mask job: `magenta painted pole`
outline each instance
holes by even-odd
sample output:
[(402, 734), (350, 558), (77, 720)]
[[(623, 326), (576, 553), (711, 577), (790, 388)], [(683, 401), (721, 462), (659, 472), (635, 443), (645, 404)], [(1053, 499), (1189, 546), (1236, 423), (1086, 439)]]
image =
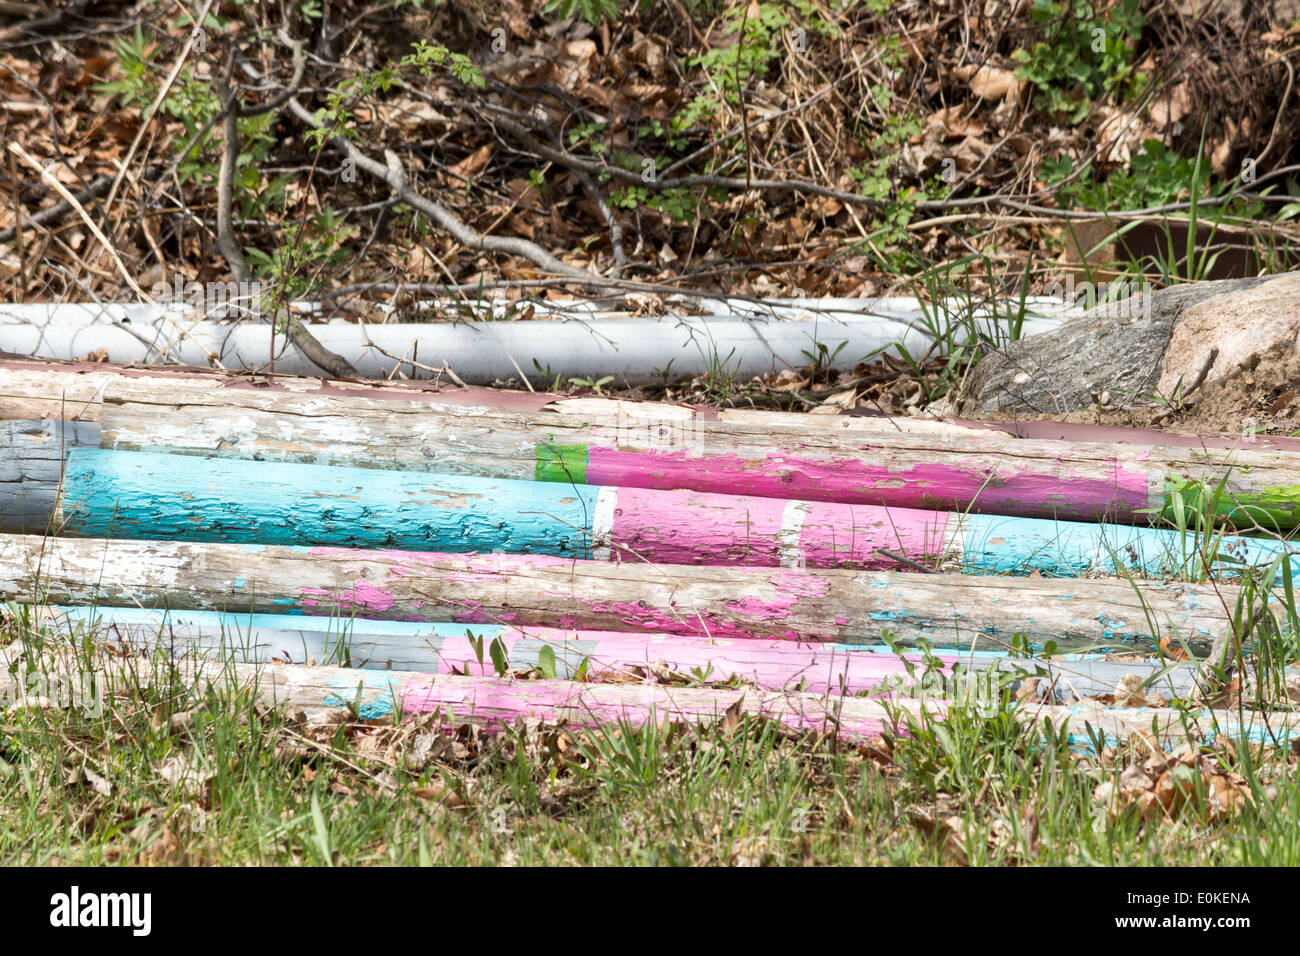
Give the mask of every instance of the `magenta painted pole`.
[[(333, 692), (325, 701), (335, 706), (358, 706), (362, 716), (384, 718), (396, 709), (406, 716), (439, 712), (457, 722), (468, 718), (498, 726), (525, 717), (586, 727), (622, 722), (638, 727), (650, 721), (712, 724), (744, 716), (773, 720), (789, 730), (830, 734), (864, 740), (887, 729), (906, 732), (906, 725), (895, 728), (886, 708), (872, 699), (764, 692), (756, 690), (594, 683), (548, 680), (507, 680), (402, 674), (398, 672), (340, 672), (330, 681)], [(915, 713), (921, 705), (941, 718), (947, 706), (943, 701), (933, 701), (907, 708)]]

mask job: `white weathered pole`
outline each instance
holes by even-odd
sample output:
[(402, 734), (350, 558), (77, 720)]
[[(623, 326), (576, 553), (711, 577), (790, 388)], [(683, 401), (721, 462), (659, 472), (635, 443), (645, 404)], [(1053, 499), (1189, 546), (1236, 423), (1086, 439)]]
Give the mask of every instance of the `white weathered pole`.
[[(848, 367), (899, 342), (912, 354), (926, 353), (932, 341), (927, 333), (895, 321), (870, 317), (847, 321), (803, 322), (693, 316), (689, 317), (604, 319), (593, 322), (528, 321), (366, 325), (338, 320), (309, 326), (312, 334), (326, 348), (344, 357), (364, 376), (378, 379), (444, 364), (465, 382), (483, 384), (524, 377), (536, 385), (577, 377), (595, 380), (608, 376), (621, 385), (653, 384), (684, 375), (695, 376), (718, 370), (741, 380), (810, 363), (804, 353), (817, 354), (823, 344), (838, 366)], [(129, 324), (48, 324), (41, 327), (0, 323), (0, 352), (69, 360), (102, 353), (112, 362), (165, 362), (308, 375), (320, 370), (292, 344), (265, 323), (162, 321)]]
[(878, 644), (888, 635), (906, 643), (926, 641), (938, 647), (1007, 649), (1024, 642), (1072, 647), (1125, 646), (1146, 650), (1159, 639), (1204, 651), (1218, 638), (1230, 638), (1239, 588), (1098, 579), (1017, 579), (1013, 588), (1001, 577), (833, 570), (723, 568), (600, 562), (531, 555), (470, 555), (229, 544), (43, 538), (31, 535), (0, 535), (0, 599), (37, 604), (135, 606), (225, 611), (312, 614), (703, 635), (707, 637), (761, 637)]

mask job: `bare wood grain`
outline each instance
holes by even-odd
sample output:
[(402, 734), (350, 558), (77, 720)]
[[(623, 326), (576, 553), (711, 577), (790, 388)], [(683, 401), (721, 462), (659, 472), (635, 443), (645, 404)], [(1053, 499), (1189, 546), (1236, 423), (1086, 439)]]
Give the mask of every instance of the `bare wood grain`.
[(0, 537), (0, 599), (35, 604), (134, 606), (245, 612), (328, 614), (410, 620), (550, 626), (599, 630), (654, 631), (722, 637), (756, 636), (876, 644), (887, 635), (909, 644), (925, 639), (936, 646), (1005, 649), (1019, 636), (1064, 647), (1131, 645), (1145, 650), (1162, 637), (1202, 651), (1233, 627), (1229, 613), (1239, 596), (1236, 588), (1098, 579), (1019, 579), (1009, 588), (1005, 578), (838, 570), (761, 569), (588, 561), (528, 555), (471, 555), (152, 541), (45, 539), (36, 536), (4, 535)]

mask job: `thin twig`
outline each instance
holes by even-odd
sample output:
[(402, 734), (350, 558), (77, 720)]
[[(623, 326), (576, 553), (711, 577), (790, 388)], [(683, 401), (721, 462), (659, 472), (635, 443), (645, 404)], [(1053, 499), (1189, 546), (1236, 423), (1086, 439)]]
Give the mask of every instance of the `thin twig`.
[(401, 364), (407, 364), (411, 366), (428, 372), (436, 376), (445, 373), (461, 388), (468, 388), (467, 384), (454, 372), (445, 360), (441, 367), (431, 366), (403, 356), (398, 356), (388, 351), (371, 341), (365, 330), (365, 326), (361, 325), (364, 339), (364, 346), (373, 349), (382, 355)]
[[(328, 141), (363, 171), (386, 182), (400, 200), (425, 215), (464, 246), (522, 257), (557, 275), (600, 281), (590, 272), (565, 263), (532, 242), (521, 238), (488, 236), (476, 232), (446, 208), (422, 195), (410, 186), (400, 165), (381, 164), (364, 153), (345, 137), (336, 134)], [(296, 97), (289, 97), (289, 109), (302, 121), (314, 129), (325, 129), (317, 121), (316, 117), (298, 102)]]
[(1208, 356), (1191, 383), (1184, 391), (1182, 396), (1184, 399), (1198, 389), (1204, 382), (1211, 368), (1215, 363), (1219, 354), (1219, 350), (1217, 346), (1212, 348)]
[[(40, 226), (49, 226), (75, 210), (73, 204), (65, 200), (61, 201), (33, 214), (27, 214), (24, 209), (23, 216), (29, 223)], [(87, 187), (73, 194), (77, 202), (84, 203), (105, 193), (112, 185), (114, 178), (111, 174), (102, 174), (94, 179)], [(0, 243), (8, 242), (18, 237), (20, 220), (16, 215), (15, 226), (0, 230)], [(13, 195), (16, 204), (18, 200), (18, 191), (15, 187)]]
[(597, 206), (606, 223), (609, 233), (614, 265), (610, 272), (610, 276), (617, 277), (628, 266), (628, 259), (624, 246), (624, 238), (622, 226), (591, 175), (584, 170), (573, 170), (574, 173)]
[(877, 547), (875, 551), (891, 559), (914, 569), (920, 572), (930, 574), (936, 573), (934, 569), (921, 564), (903, 555), (886, 548), (881, 547)]

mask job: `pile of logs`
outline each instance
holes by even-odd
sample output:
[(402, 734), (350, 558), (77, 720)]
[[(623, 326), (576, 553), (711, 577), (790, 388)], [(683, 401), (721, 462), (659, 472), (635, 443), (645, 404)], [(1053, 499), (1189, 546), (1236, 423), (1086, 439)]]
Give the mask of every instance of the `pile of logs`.
[[(1136, 673), (1167, 698), (1192, 690), (1193, 667), (1102, 660), (1097, 652), (1219, 654), (1243, 635), (1239, 575), (1288, 553), (1283, 539), (1227, 532), (1207, 541), (1160, 523), (1176, 509), (1214, 508), (1229, 531), (1300, 525), (1300, 440), (1177, 435), (1100, 427), (762, 413), (396, 382), (371, 383), (6, 358), (0, 369), (0, 600), (34, 605), (47, 633), (71, 635), (88, 628), (128, 645), (174, 647), (197, 660), (210, 651), (278, 673), (283, 661), (350, 663), (331, 677), (347, 700), (372, 694), (387, 709), (468, 708), (485, 720), (561, 713), (720, 716), (751, 688), (753, 710), (799, 727), (874, 734), (885, 711), (852, 695), (914, 697), (923, 672), (949, 696), (958, 674), (1008, 668), (1038, 669), (1044, 707), (1112, 692), (1118, 678)], [(1058, 659), (1019, 659), (1032, 646), (1073, 653)], [(879, 653), (885, 640), (916, 654)], [(333, 700), (311, 677), (312, 700)]]

